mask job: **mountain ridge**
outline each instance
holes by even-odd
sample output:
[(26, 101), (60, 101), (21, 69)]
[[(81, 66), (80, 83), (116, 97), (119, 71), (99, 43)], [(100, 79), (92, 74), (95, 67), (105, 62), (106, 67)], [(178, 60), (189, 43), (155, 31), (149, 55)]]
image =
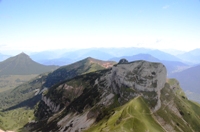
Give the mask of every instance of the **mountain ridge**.
[(96, 48), (80, 49), (69, 51), (56, 51), (58, 50), (50, 51), (44, 51), (36, 53), (33, 53), (30, 55), (32, 59), (43, 64), (55, 64), (60, 65), (73, 63), (77, 61), (81, 60), (87, 57), (91, 57), (102, 60), (109, 60), (112, 58), (123, 56), (132, 56), (138, 54), (149, 54), (160, 60), (177, 61), (182, 61), (177, 57), (175, 56), (160, 50), (151, 49), (145, 48), (132, 47), (128, 48)]
[(200, 56), (200, 48), (198, 48), (184, 53), (182, 54), (180, 54), (176, 56), (187, 62), (193, 63), (196, 64), (200, 63), (200, 58), (199, 60)]
[[(79, 131), (124, 131), (146, 131), (150, 130), (159, 131), (196, 131), (200, 129), (199, 125), (200, 123), (199, 118), (200, 106), (188, 100), (184, 93), (181, 89), (178, 82), (173, 79), (166, 80), (166, 69), (164, 65), (159, 63), (152, 63), (144, 61), (136, 61), (129, 63), (126, 61), (119, 61), (123, 63), (115, 65), (110, 69), (84, 74), (63, 82), (58, 85), (51, 88), (47, 93), (43, 94), (43, 98), (38, 105), (35, 113), (38, 121), (27, 124), (25, 128), (31, 131), (58, 131), (62, 132)], [(153, 128), (148, 122), (154, 122)]]
[[(38, 121), (27, 124), (25, 128), (31, 131), (57, 131), (61, 132), (80, 131), (95, 132), (108, 131), (155, 131), (184, 131), (191, 132), (200, 130), (199, 124), (200, 106), (188, 100), (178, 83), (175, 79), (166, 79), (166, 69), (164, 65), (160, 63), (154, 63), (143, 61), (128, 62), (124, 60), (110, 69), (88, 73), (63, 82), (58, 85), (51, 88), (43, 96), (43, 98), (37, 106), (35, 113)], [(149, 124), (150, 121), (154, 124)]]
[[(179, 82), (174, 79), (167, 79), (167, 73), (166, 68), (162, 63), (142, 61), (141, 60), (130, 62), (124, 59), (117, 64), (94, 59), (90, 57), (76, 63), (62, 67), (56, 70), (65, 69), (66, 74), (47, 87), (44, 85), (49, 74), (56, 75), (55, 78), (61, 76), (57, 72), (47, 73), (15, 89), (11, 92), (17, 97), (17, 93), (12, 92), (19, 92), (21, 97), (26, 96), (29, 98), (23, 101), (21, 100), (8, 98), (13, 102), (21, 102), (18, 104), (5, 110), (6, 113), (10, 110), (30, 105), (34, 110), (35, 118), (23, 127), (20, 131), (58, 131), (62, 132), (79, 131), (85, 131), (89, 132), (96, 131), (134, 131), (138, 132), (143, 131), (186, 131), (190, 132), (199, 130), (200, 119), (200, 105), (193, 102), (189, 101), (179, 85)], [(0, 97), (5, 98), (4, 95), (0, 94)], [(111, 68), (107, 63), (111, 64)]]
[[(90, 57), (88, 58), (87, 58), (77, 62), (70, 65), (63, 66), (59, 68), (52, 72), (48, 73), (41, 74), (29, 81), (20, 85), (14, 89), (5, 93), (0, 93), (0, 95), (3, 100), (4, 101), (0, 102), (0, 107), (9, 110), (23, 106), (32, 107), (29, 104), (33, 104), (38, 101), (41, 97), (42, 92), (51, 87), (64, 81), (85, 73), (92, 72), (97, 70), (101, 70), (107, 68), (117, 63), (110, 61), (104, 61), (98, 60)], [(29, 102), (28, 105), (27, 106), (27, 102)]]
[[(93, 57), (89, 57), (85, 59), (79, 61), (66, 66), (61, 67), (48, 75), (47, 80), (44, 85), (46, 87), (50, 87), (57, 83), (61, 82), (70, 78), (72, 78), (78, 75), (79, 75), (91, 72), (96, 71), (96, 69), (101, 70), (109, 68), (113, 66), (113, 65), (117, 63), (113, 61), (104, 61), (92, 58)], [(72, 70), (75, 69), (77, 70)]]
[(19, 54), (15, 56), (11, 57), (7, 59), (2, 62), (0, 62), (0, 75), (23, 75), (34, 74), (38, 74), (51, 71), (56, 69), (58, 67), (56, 66), (46, 66), (38, 63), (34, 61), (26, 54), (22, 52), (22, 53)]

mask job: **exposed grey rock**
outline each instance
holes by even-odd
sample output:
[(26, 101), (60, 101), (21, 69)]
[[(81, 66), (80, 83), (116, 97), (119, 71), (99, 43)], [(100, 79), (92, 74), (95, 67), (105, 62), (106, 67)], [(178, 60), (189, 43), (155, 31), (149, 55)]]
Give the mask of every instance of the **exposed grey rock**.
[[(137, 96), (142, 95), (145, 99), (150, 100), (155, 100), (157, 103), (152, 109), (153, 112), (157, 111), (161, 106), (160, 96), (160, 92), (161, 90), (164, 86), (166, 82), (167, 71), (164, 65), (160, 63), (152, 63), (145, 61), (136, 61), (130, 63), (126, 62), (126, 64), (122, 64), (122, 63), (115, 66), (108, 72), (103, 76), (100, 78), (95, 80), (95, 84), (93, 85), (97, 85), (99, 89), (103, 91), (101, 96), (101, 100), (97, 103), (95, 107), (102, 106), (106, 107), (112, 104), (114, 100), (114, 95), (119, 95), (118, 101), (122, 104), (126, 103), (127, 102)], [(94, 122), (94, 119), (87, 120), (86, 113), (88, 113), (88, 111), (86, 111), (80, 115), (78, 114), (74, 114), (73, 116), (70, 114), (66, 115), (57, 125), (60, 127), (60, 131), (64, 131), (66, 127), (69, 128), (65, 131), (75, 131), (75, 130), (79, 131), (84, 128), (85, 129), (89, 128), (91, 124), (95, 123)], [(151, 92), (154, 92), (156, 96), (150, 97), (144, 93), (147, 92), (147, 93)], [(128, 92), (125, 90), (130, 89), (135, 92)], [(73, 127), (69, 127), (71, 122)]]
[(58, 112), (60, 108), (60, 105), (56, 105), (55, 103), (45, 96), (42, 96), (42, 101), (44, 101), (44, 103), (48, 106), (50, 111), (54, 113)]
[[(119, 103), (122, 105), (126, 103), (132, 99), (138, 96), (143, 96), (147, 101), (152, 102), (156, 102), (151, 106), (152, 112), (156, 112), (161, 106), (160, 96), (160, 92), (164, 86), (166, 82), (167, 71), (164, 65), (160, 63), (155, 63), (144, 61), (136, 61), (128, 63), (128, 62), (124, 60), (118, 64), (112, 67), (112, 69), (102, 72), (100, 77), (98, 76), (96, 80), (91, 84), (89, 85), (91, 92), (95, 87), (100, 96), (98, 101), (93, 105), (88, 105), (88, 103), (82, 108), (81, 112), (77, 111), (76, 107), (72, 106), (65, 110), (69, 110), (69, 112), (63, 116), (59, 116), (59, 120), (56, 124), (60, 131), (81, 131), (86, 129), (90, 127), (94, 123), (98, 116), (101, 112), (101, 108), (103, 109), (107, 108), (115, 102)], [(44, 95), (42, 99), (52, 112), (55, 113), (53, 117), (56, 118), (63, 110), (59, 111), (60, 106), (56, 104), (46, 97)], [(57, 87), (59, 88), (70, 89), (75, 89), (71, 85), (63, 84)], [(80, 86), (77, 90), (79, 90), (81, 96), (82, 92), (84, 95), (84, 86)], [(78, 101), (81, 102), (80, 98)]]
[(125, 59), (121, 59), (118, 64), (127, 64), (128, 62), (129, 61)]
[(60, 127), (59, 132), (81, 132), (86, 129), (90, 127), (95, 121), (95, 119), (87, 119), (87, 116), (88, 112), (85, 112), (85, 113), (81, 115), (77, 115), (77, 113), (73, 114), (69, 114), (60, 120), (60, 121), (56, 124)]
[[(129, 100), (135, 97), (135, 96), (142, 95), (146, 98), (148, 98), (148, 96), (145, 97), (144, 92), (155, 92), (156, 94), (154, 98), (156, 101), (157, 99), (157, 104), (154, 108), (153, 110), (156, 111), (159, 109), (161, 104), (160, 99), (160, 91), (164, 86), (166, 82), (167, 71), (164, 65), (160, 63), (152, 63), (145, 61), (136, 61), (126, 64), (119, 64), (116, 66), (112, 68), (112, 70), (100, 78), (99, 82), (103, 82), (105, 87), (101, 87), (102, 84), (99, 84), (102, 89), (111, 91), (115, 94), (117, 94), (121, 96), (120, 100)], [(129, 94), (125, 93), (126, 89), (130, 89), (134, 91), (136, 91)]]

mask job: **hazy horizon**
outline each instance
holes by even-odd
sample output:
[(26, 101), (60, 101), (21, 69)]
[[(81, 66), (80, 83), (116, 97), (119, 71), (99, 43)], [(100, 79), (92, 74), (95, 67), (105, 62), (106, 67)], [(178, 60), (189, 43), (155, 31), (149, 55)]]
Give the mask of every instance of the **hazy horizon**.
[[(0, 52), (0, 54), (12, 56), (18, 55), (22, 53), (24, 53), (28, 55), (32, 55), (40, 53), (46, 53), (50, 52), (55, 53), (62, 55), (62, 54), (78, 51), (89, 50), (93, 51), (91, 50), (98, 50), (102, 51), (102, 49), (110, 50), (115, 49), (123, 49), (138, 48), (138, 50), (141, 49), (148, 49), (149, 51), (152, 50), (159, 50), (166, 53), (173, 55), (175, 55), (175, 56), (179, 54), (182, 54), (188, 52), (188, 51), (179, 50), (173, 49), (158, 49), (154, 48), (138, 47), (92, 47), (88, 48), (76, 48), (78, 49), (73, 48), (67, 49), (68, 48), (64, 49), (50, 49), (38, 51), (34, 51), (18, 50), (11, 52)], [(145, 52), (141, 52), (141, 54), (145, 54)], [(197, 49), (199, 49), (198, 47)], [(190, 51), (192, 51), (191, 49)], [(146, 54), (148, 54), (147, 52)]]

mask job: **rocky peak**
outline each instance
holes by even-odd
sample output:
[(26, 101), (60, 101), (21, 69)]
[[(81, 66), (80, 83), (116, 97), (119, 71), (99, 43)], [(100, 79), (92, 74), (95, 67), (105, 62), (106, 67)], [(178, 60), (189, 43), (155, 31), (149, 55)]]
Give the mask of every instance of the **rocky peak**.
[(127, 64), (128, 62), (129, 61), (125, 59), (121, 59), (118, 64)]
[[(136, 61), (128, 63), (129, 62), (118, 64), (114, 66), (110, 69), (100, 71), (79, 76), (60, 85), (51, 91), (44, 97), (39, 106), (43, 106), (36, 111), (36, 115), (44, 115), (46, 114), (52, 117), (48, 120), (56, 120), (55, 125), (53, 129), (58, 130), (62, 132), (78, 131), (82, 131), (88, 128), (93, 124), (101, 119), (106, 116), (106, 110), (112, 109), (114, 107), (122, 106), (133, 99), (137, 97), (142, 97), (150, 108), (153, 113), (160, 109), (161, 105), (161, 90), (163, 89), (166, 82), (166, 69), (164, 65), (160, 63), (153, 63), (145, 61)], [(46, 126), (44, 129), (49, 130), (50, 126)], [(58, 115), (62, 113), (62, 117)], [(44, 109), (46, 106), (48, 109)], [(73, 95), (73, 98), (70, 96)], [(65, 107), (58, 107), (63, 106)], [(55, 114), (52, 116), (50, 115)]]
[[(112, 70), (100, 78), (97, 82), (102, 82), (104, 83), (100, 85), (101, 88), (101, 85), (107, 87), (102, 87), (104, 90), (107, 89), (115, 94), (119, 95), (119, 102), (123, 104), (124, 103), (133, 98), (139, 95), (141, 95), (145, 98), (156, 103), (151, 108), (155, 111), (159, 109), (160, 105), (160, 92), (161, 90), (164, 86), (166, 82), (167, 71), (164, 65), (160, 63), (152, 63), (145, 61), (137, 61), (129, 63), (128, 63), (123, 65), (119, 65), (119, 64), (113, 67)], [(123, 61), (121, 62), (125, 62), (127, 61)]]

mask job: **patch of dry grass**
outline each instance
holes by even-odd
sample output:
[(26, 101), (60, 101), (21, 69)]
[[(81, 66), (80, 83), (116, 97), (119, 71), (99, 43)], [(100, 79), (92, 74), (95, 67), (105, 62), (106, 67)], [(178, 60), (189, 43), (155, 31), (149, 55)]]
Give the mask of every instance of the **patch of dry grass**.
[(37, 76), (37, 74), (34, 74), (30, 75), (4, 75), (0, 76), (0, 92), (4, 92), (4, 91), (12, 89), (20, 85), (21, 84), (30, 80)]

